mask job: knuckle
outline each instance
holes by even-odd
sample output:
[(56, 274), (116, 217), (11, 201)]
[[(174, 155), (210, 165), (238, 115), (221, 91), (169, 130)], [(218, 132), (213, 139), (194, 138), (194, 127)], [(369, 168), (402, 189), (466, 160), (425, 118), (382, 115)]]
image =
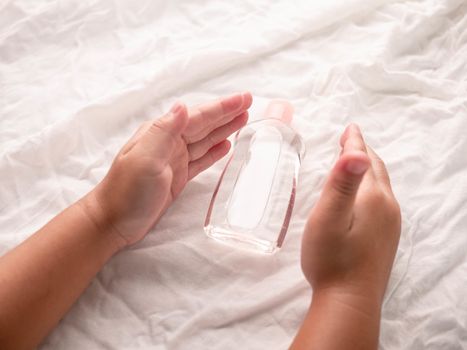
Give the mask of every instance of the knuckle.
[(208, 149), (209, 149), (216, 145), (217, 143), (217, 142), (215, 137), (212, 133), (207, 136), (207, 143)]
[(401, 219), (401, 209), (399, 204), (395, 198), (392, 198), (389, 203), (388, 207), (388, 211), (389, 217), (390, 217), (400, 223)]
[(153, 127), (159, 129), (163, 126), (163, 122), (164, 116), (163, 116), (161, 117), (160, 117), (154, 120), (150, 121), (151, 125), (151, 127)]
[(163, 130), (163, 125), (160, 120), (155, 120), (154, 122), (153, 120), (148, 128), (148, 132), (152, 134), (156, 134)]
[(372, 149), (371, 150), (371, 158), (374, 165), (379, 168), (385, 171), (386, 173), (386, 165), (382, 158)]
[(384, 167), (385, 167), (385, 163), (381, 157), (377, 154), (376, 153), (375, 159), (377, 163)]
[(384, 162), (378, 155), (376, 159), (375, 157), (375, 162), (376, 166), (380, 168), (384, 176), (389, 178), (387, 172), (387, 170), (385, 162)]
[(374, 187), (371, 192), (368, 194), (366, 199), (367, 205), (375, 210), (380, 210), (386, 206), (386, 201), (387, 201), (385, 193), (378, 187)]
[(199, 157), (199, 153), (196, 147), (195, 147), (191, 144), (189, 144), (185, 147), (187, 148), (188, 158), (189, 161), (192, 161), (198, 158)]
[(388, 194), (380, 188), (376, 188), (367, 196), (366, 201), (366, 205), (374, 212), (384, 215), (385, 221), (400, 224), (401, 218), (401, 212), (399, 204), (394, 196)]
[(195, 142), (193, 138), (191, 136), (184, 134), (181, 135), (183, 141), (188, 145), (189, 145)]
[(342, 179), (334, 182), (333, 186), (336, 192), (340, 194), (342, 196), (347, 197), (352, 196), (355, 192), (357, 186), (356, 185), (353, 181), (346, 179)]

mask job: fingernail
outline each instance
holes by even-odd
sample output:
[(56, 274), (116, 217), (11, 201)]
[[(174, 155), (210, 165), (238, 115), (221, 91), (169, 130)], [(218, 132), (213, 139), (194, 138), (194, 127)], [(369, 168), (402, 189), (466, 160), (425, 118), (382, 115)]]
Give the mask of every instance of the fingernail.
[(347, 163), (346, 168), (347, 171), (355, 175), (360, 175), (362, 174), (367, 170), (369, 166), (368, 162), (367, 162), (360, 160), (352, 160)]
[(289, 102), (285, 101), (277, 100), (273, 100), (275, 101), (270, 102), (263, 117), (268, 118), (283, 120), (286, 124), (290, 124), (293, 114), (293, 106)]
[(234, 105), (238, 105), (238, 107), (243, 103), (243, 99), (244, 99), (243, 93), (237, 92), (227, 97), (226, 100), (227, 100)]
[(351, 123), (349, 126), (353, 128), (358, 132), (361, 133), (360, 126), (359, 128), (358, 124), (354, 123)]
[(176, 102), (172, 107), (170, 111), (174, 114), (178, 114), (182, 109), (183, 108), (183, 104), (180, 102)]

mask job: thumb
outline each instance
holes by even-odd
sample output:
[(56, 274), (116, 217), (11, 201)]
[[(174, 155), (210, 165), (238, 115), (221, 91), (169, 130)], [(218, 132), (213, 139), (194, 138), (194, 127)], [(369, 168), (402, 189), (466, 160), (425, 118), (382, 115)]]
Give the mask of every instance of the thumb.
[(330, 226), (344, 229), (348, 229), (352, 221), (353, 212), (353, 208), (358, 189), (365, 173), (370, 165), (370, 160), (368, 156), (365, 152), (358, 150), (351, 150), (343, 153), (334, 166), (326, 183), (316, 207), (316, 213), (319, 217), (319, 220)]
[(150, 154), (152, 157), (168, 159), (170, 156), (178, 139), (186, 127), (188, 122), (188, 118), (187, 109), (185, 105), (181, 103), (176, 103), (167, 114), (153, 121), (141, 137), (137, 146), (144, 150), (145, 152)]
[(187, 125), (188, 121), (187, 107), (182, 103), (177, 101), (172, 107), (168, 113), (160, 118), (155, 120), (152, 125), (156, 130), (162, 130), (171, 134), (176, 137), (181, 135)]

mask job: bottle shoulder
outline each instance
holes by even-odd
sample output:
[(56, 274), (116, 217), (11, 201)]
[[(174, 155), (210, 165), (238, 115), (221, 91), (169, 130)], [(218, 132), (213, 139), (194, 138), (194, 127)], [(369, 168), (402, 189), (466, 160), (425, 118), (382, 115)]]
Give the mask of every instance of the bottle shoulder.
[(260, 134), (264, 136), (265, 134), (280, 135), (277, 139), (277, 142), (285, 143), (294, 147), (302, 159), (305, 154), (305, 146), (302, 138), (292, 127), (278, 119), (260, 119), (249, 123), (237, 132), (235, 139), (235, 145), (246, 139), (251, 139), (255, 135)]
[(257, 130), (261, 128), (270, 127), (275, 128), (278, 130), (282, 132), (291, 133), (297, 133), (291, 126), (278, 119), (266, 118), (268, 119), (261, 119), (253, 121), (249, 123), (245, 126), (254, 130)]

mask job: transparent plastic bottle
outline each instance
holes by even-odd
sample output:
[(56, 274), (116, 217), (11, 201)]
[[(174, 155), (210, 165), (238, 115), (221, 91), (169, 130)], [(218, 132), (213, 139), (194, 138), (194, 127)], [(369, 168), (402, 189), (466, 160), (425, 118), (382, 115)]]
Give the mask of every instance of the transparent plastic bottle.
[(293, 209), (299, 170), (305, 149), (301, 137), (289, 126), (293, 113), (292, 105), (284, 101), (272, 101), (266, 110), (265, 119), (249, 123), (236, 134), (234, 150), (221, 175), (212, 197), (205, 221), (205, 231), (208, 236), (221, 242), (247, 249), (265, 253), (272, 253), (281, 247), (286, 234)]

